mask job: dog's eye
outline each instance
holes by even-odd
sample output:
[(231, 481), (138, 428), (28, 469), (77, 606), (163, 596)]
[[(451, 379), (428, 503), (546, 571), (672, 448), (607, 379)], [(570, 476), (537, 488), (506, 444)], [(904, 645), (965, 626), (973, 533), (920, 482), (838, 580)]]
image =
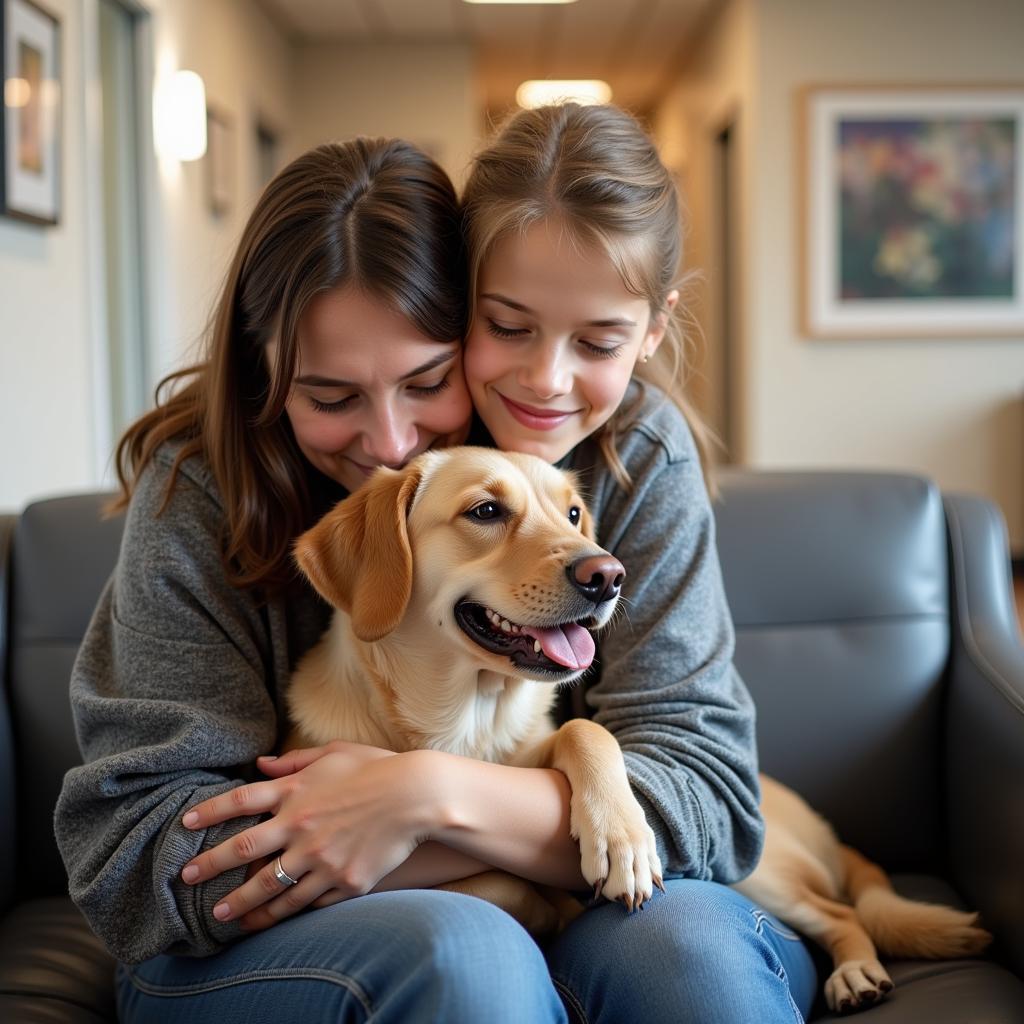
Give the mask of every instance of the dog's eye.
[(574, 506), (569, 509), (568, 515), (569, 521), (574, 525), (579, 525), (581, 518), (581, 510), (578, 506)]
[(466, 514), (469, 518), (479, 521), (485, 522), (499, 520), (505, 518), (506, 514), (506, 509), (499, 503), (492, 501), (485, 501), (469, 510)]

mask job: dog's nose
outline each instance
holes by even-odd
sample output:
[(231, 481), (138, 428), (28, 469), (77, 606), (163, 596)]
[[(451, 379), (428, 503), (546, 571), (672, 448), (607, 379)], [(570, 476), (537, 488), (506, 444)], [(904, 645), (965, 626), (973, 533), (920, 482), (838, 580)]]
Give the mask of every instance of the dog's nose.
[(595, 604), (603, 603), (618, 596), (625, 573), (623, 565), (611, 555), (603, 553), (582, 558), (571, 564), (567, 569), (568, 578), (573, 587)]

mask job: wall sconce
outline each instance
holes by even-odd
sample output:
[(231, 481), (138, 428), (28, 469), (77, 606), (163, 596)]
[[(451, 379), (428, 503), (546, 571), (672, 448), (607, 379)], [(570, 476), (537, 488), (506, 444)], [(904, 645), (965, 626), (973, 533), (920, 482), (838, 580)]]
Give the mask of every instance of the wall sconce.
[(4, 81), (4, 103), (7, 108), (22, 108), (28, 105), (32, 92), (30, 83), (27, 79), (18, 77), (10, 77)]
[(205, 88), (202, 78), (194, 71), (180, 70), (158, 81), (153, 99), (154, 145), (161, 156), (183, 161), (197, 160), (205, 154), (207, 146), (207, 120)]
[(572, 101), (584, 105), (604, 104), (610, 101), (612, 94), (611, 88), (606, 82), (599, 80), (545, 80), (526, 80), (516, 90), (516, 102), (520, 107), (527, 108)]

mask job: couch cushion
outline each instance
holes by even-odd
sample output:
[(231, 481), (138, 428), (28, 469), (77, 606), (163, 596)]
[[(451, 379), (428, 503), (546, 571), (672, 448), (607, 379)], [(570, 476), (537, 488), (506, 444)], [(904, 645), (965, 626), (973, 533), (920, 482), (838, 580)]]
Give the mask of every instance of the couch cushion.
[(798, 791), (834, 824), (843, 839), (893, 870), (938, 870), (933, 853), (943, 848), (940, 821), (943, 687), (950, 642), (945, 522), (939, 494), (928, 481), (895, 473), (723, 473), (721, 499), (717, 507), (718, 543), (726, 588), (737, 631), (736, 664), (758, 705), (758, 739), (763, 769)]
[(115, 963), (68, 898), (55, 897), (28, 901), (13, 908), (0, 920), (0, 947), (5, 953), (0, 959), (0, 1020), (23, 1022), (63, 1021), (90, 1024), (116, 1020), (113, 979)]
[(101, 520), (101, 506), (110, 496), (94, 494), (47, 500), (28, 505), (15, 528), (11, 564), (11, 582), (9, 688), (17, 762), (16, 773), (19, 788), (18, 873), (23, 890), (38, 895), (59, 895), (67, 892), (66, 877), (53, 834), (53, 811), (66, 769), (81, 762), (68, 697), (71, 667), (98, 598), (115, 565), (123, 526), (122, 519)]
[(809, 1018), (812, 1023), (855, 1020), (860, 1024), (979, 1024), (1020, 1024), (1024, 1019), (1024, 984), (1008, 970), (988, 961), (961, 960), (941, 963), (914, 961), (887, 965), (897, 987), (883, 1002), (852, 1017), (835, 1015), (827, 1011)]
[[(6, 698), (0, 704), (0, 822), (16, 822), (17, 799), (13, 734), (9, 704)], [(6, 690), (5, 672), (8, 661), (8, 649), (10, 560), (9, 555), (16, 516), (0, 514), (0, 677)], [(0, 833), (0, 912), (17, 900), (15, 881), (17, 861), (17, 829), (7, 826)]]

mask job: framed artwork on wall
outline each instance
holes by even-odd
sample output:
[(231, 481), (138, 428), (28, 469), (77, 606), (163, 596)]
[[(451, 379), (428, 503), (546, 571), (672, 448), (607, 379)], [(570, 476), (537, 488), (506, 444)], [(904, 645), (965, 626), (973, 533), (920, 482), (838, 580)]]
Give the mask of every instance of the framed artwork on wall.
[(61, 194), (60, 165), (60, 26), (58, 20), (29, 0), (0, 0), (0, 76), (4, 85), (3, 105), (0, 114), (0, 213), (39, 224), (51, 225), (59, 223)]
[(234, 178), (235, 170), (234, 153), (235, 141), (233, 121), (230, 115), (216, 107), (207, 107), (207, 148), (206, 157), (210, 211), (217, 219), (230, 213), (234, 198)]
[(816, 338), (848, 338), (1024, 335), (1024, 84), (1008, 86), (808, 86), (800, 95), (800, 318), (803, 334)]

